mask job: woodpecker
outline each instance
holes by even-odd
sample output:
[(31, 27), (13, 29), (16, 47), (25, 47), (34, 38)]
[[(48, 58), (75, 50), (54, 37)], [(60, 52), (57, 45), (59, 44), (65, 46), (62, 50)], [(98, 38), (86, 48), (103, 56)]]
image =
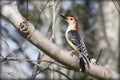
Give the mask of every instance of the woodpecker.
[(79, 61), (80, 70), (81, 72), (85, 72), (85, 66), (86, 64), (89, 68), (89, 60), (90, 62), (88, 55), (86, 47), (84, 42), (78, 32), (78, 23), (77, 19), (72, 16), (66, 16), (60, 15), (67, 21), (68, 25), (68, 26), (65, 32), (65, 37), (67, 42), (70, 47), (78, 53)]

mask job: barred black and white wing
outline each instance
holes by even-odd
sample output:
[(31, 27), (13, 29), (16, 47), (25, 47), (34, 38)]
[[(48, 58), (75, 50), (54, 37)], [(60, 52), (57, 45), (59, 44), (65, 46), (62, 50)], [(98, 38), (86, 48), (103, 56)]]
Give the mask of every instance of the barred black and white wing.
[(85, 70), (85, 65), (86, 63), (89, 67), (89, 61), (86, 47), (78, 32), (75, 30), (70, 30), (67, 35), (68, 38), (70, 42), (68, 43), (72, 42), (70, 43), (74, 46), (71, 48), (75, 48), (74, 49), (79, 51), (79, 56), (81, 71), (84, 72)]

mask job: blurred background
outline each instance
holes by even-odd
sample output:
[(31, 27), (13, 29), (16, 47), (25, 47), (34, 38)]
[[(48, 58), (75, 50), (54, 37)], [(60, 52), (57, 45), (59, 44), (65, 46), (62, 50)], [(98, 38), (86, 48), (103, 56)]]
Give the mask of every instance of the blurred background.
[[(98, 61), (99, 64), (114, 71), (119, 72), (119, 65), (120, 43), (120, 17), (112, 1), (108, 0), (103, 1), (95, 0), (34, 0), (28, 0), (28, 19), (35, 27), (38, 30), (45, 36), (49, 39), (54, 39), (54, 43), (56, 44), (63, 49), (67, 50), (71, 50), (70, 49), (66, 43), (64, 35), (65, 31), (67, 27), (67, 23), (61, 18), (60, 14), (74, 16), (77, 20), (78, 18), (79, 26), (79, 32), (83, 38), (85, 42), (90, 58), (95, 58), (97, 59), (100, 52), (101, 51), (102, 51)], [(37, 67), (37, 71), (36, 75), (34, 75), (34, 71), (36, 66), (31, 62), (25, 61), (26, 60), (21, 61), (17, 61), (7, 60), (8, 61), (4, 61), (0, 62), (1, 69), (0, 72), (1, 78), (6, 79), (32, 78), (43, 79), (74, 79), (94, 79), (93, 77), (85, 75), (82, 75), (81, 73), (66, 69), (64, 67), (54, 64), (50, 64), (46, 62), (38, 63), (42, 66), (38, 68)], [(38, 58), (44, 60), (54, 61), (46, 55), (44, 53), (22, 37), (19, 33), (14, 27), (8, 20), (1, 16), (0, 20), (1, 24), (0, 29), (0, 41), (1, 45), (0, 50), (0, 59), (9, 55), (9, 53), (12, 57), (13, 55), (18, 58), (28, 59), (33, 60), (37, 60)], [(17, 0), (17, 6), (19, 10), (19, 11), (23, 17), (26, 17), (26, 8), (27, 0)], [(9, 4), (10, 0), (1, 0), (1, 4)], [(116, 4), (119, 8), (120, 5), (120, 1), (119, 0), (115, 0)], [(52, 36), (48, 36), (47, 34), (50, 30), (51, 28), (52, 30)]]

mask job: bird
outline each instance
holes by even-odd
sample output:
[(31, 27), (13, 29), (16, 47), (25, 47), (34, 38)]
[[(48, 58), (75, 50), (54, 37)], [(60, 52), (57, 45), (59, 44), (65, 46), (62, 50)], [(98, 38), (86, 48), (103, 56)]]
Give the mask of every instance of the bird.
[(86, 64), (89, 68), (89, 63), (90, 61), (86, 47), (86, 46), (83, 40), (78, 32), (78, 22), (76, 18), (72, 16), (67, 16), (61, 15), (61, 16), (68, 24), (68, 26), (65, 32), (65, 38), (69, 46), (78, 53), (79, 63), (80, 70), (81, 72), (85, 72), (85, 66)]

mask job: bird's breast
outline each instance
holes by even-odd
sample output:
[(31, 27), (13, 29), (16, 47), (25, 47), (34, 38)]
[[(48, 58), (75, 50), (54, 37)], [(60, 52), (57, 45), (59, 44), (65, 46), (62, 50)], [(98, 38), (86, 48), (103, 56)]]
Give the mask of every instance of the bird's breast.
[(65, 33), (65, 38), (68, 44), (72, 49), (77, 50), (74, 44), (69, 40), (68, 35), (69, 34)]

